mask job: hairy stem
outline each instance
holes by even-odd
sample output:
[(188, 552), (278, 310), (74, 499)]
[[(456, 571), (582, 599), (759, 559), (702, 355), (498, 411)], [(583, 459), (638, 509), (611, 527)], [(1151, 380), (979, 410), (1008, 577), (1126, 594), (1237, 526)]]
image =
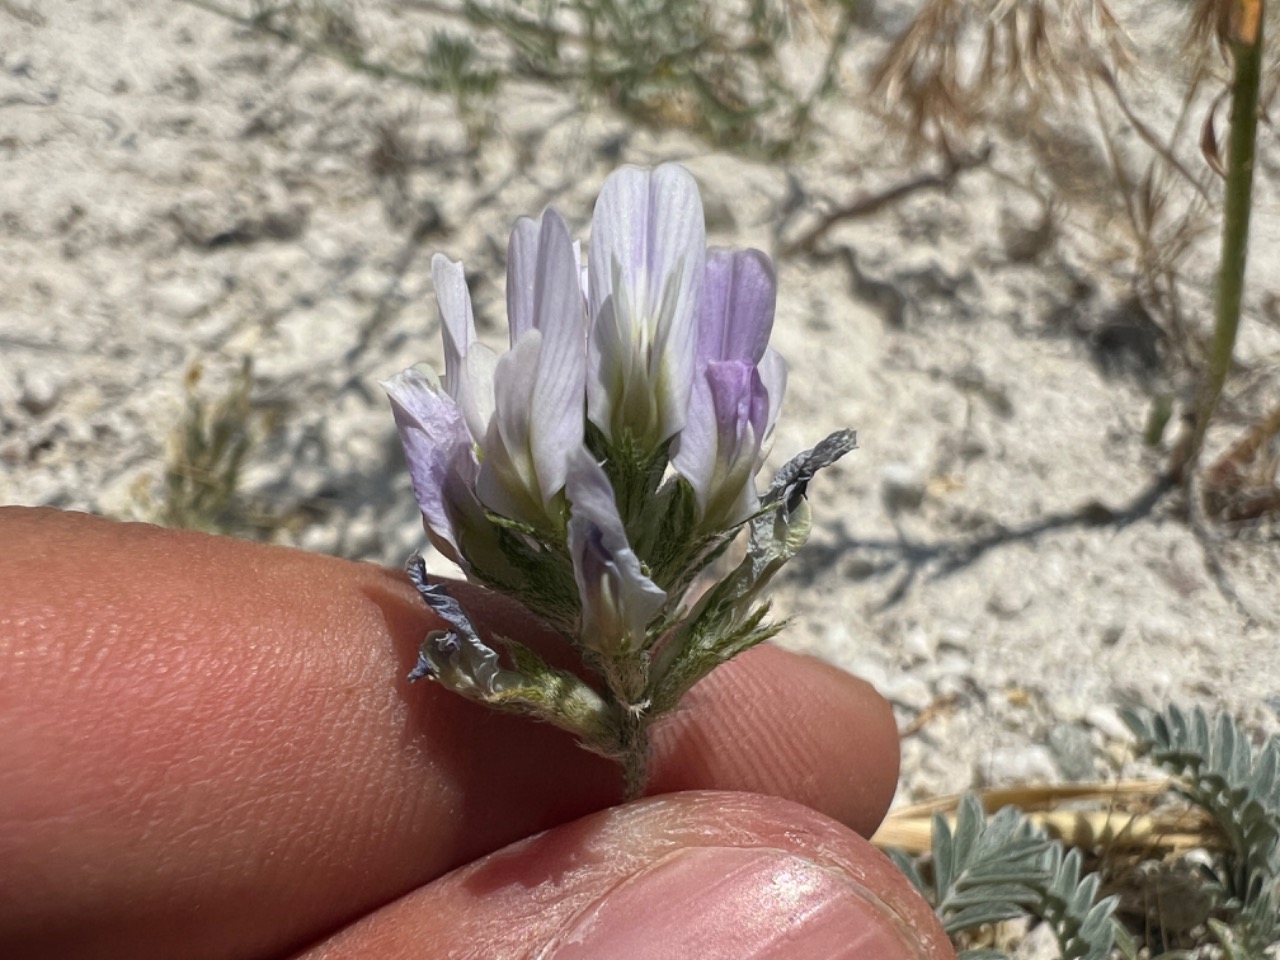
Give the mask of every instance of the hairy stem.
[(622, 751), (621, 764), (623, 773), (625, 800), (629, 801), (640, 798), (648, 781), (649, 725), (647, 716), (628, 711), (623, 716), (621, 743)]
[(637, 799), (643, 792), (648, 776), (649, 727), (653, 719), (649, 701), (645, 695), (649, 674), (647, 653), (625, 652), (616, 656), (603, 658), (600, 665), (602, 674), (611, 694), (616, 712), (615, 741), (613, 753), (622, 768), (626, 800)]

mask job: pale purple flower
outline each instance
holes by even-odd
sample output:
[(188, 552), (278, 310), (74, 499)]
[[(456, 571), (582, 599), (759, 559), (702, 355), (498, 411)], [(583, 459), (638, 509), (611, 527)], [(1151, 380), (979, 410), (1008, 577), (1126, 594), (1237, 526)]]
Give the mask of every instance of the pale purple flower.
[(698, 313), (695, 372), (685, 425), (673, 449), (672, 465), (693, 487), (703, 529), (722, 529), (747, 519), (759, 506), (753, 477), (761, 465), (763, 445), (771, 433), (779, 411), (786, 384), (786, 363), (768, 344), (773, 322), (776, 297), (776, 279), (771, 260), (758, 250), (714, 251), (707, 255), (705, 281)]
[(492, 512), (540, 528), (562, 528), (564, 511), (554, 503), (564, 486), (568, 458), (583, 446), (586, 359), (586, 322), (578, 252), (561, 217), (549, 208), (538, 221), (522, 218), (514, 228), (509, 246), (508, 297), (511, 350), (499, 357), (478, 341), (463, 266), (437, 254), (432, 263), (436, 294), (443, 322), (445, 369), (443, 381), (410, 371), (384, 384), (392, 402), (418, 500), (434, 544), (465, 568), (466, 544), (459, 541), (457, 511), (463, 489)]
[(433, 544), (444, 555), (465, 569), (469, 566), (460, 547), (460, 531), (474, 521), (484, 522), (483, 511), (475, 497), (474, 488), (479, 469), (473, 450), (472, 439), (458, 405), (442, 391), (433, 373), (416, 368), (410, 368), (382, 384), (389, 397), (409, 468), (412, 485), (424, 519), (424, 525)]
[[(837, 434), (788, 463), (762, 497), (754, 486), (786, 389), (786, 364), (770, 346), (777, 284), (771, 260), (758, 250), (707, 252), (702, 204), (692, 175), (680, 166), (624, 167), (607, 178), (594, 211), (586, 266), (560, 215), (549, 209), (538, 220), (517, 220), (509, 241), (506, 300), (510, 347), (500, 355), (479, 343), (463, 266), (437, 254), (431, 264), (444, 338), (444, 376), (413, 368), (386, 382), (425, 526), (433, 543), (473, 580), (509, 594), (567, 637), (594, 679), (552, 667), (516, 638), (485, 639), (444, 585), (429, 580), (420, 556), (407, 569), (424, 602), (448, 625), (427, 635), (409, 679), (429, 678), (470, 699), (546, 720), (576, 734), (589, 749), (621, 759), (630, 796), (643, 787), (648, 725), (716, 665), (777, 632), (759, 593), (808, 536), (810, 520), (804, 491), (815, 473), (855, 446), (852, 432)], [(750, 527), (745, 558), (697, 601), (687, 600), (688, 585), (743, 525)]]
[(694, 372), (697, 309), (706, 252), (703, 210), (695, 179), (682, 167), (668, 163), (652, 171), (625, 166), (606, 179), (593, 214), (588, 260), (591, 330), (586, 404), (591, 421), (615, 444), (629, 436), (640, 451), (652, 451), (683, 428)]
[(644, 574), (639, 560), (629, 544), (609, 480), (598, 463), (584, 450), (571, 467), (567, 481), (567, 493), (572, 506), (572, 514), (568, 527), (568, 544), (582, 609), (582, 641), (602, 653), (612, 654), (640, 649), (645, 644), (647, 626), (665, 604), (667, 594)]
[(706, 251), (701, 201), (695, 180), (682, 166), (664, 165), (652, 171), (626, 166), (607, 178), (595, 208), (586, 270), (561, 216), (549, 208), (539, 220), (519, 219), (512, 232), (508, 250), (507, 307), (511, 348), (500, 357), (478, 341), (463, 266), (438, 254), (431, 263), (444, 336), (443, 383), (422, 374), (405, 373), (387, 384), (431, 539), (448, 555), (466, 567), (467, 548), (459, 532), (462, 516), (473, 529), (483, 509), (553, 534), (564, 530), (568, 465), (584, 447), (584, 413), (613, 444), (644, 458), (671, 440), (672, 467), (691, 484), (701, 531), (733, 526), (750, 516), (759, 505), (753, 479), (780, 406), (786, 379), (785, 363), (768, 345), (777, 291), (772, 264), (760, 251)]
[(582, 447), (584, 432), (583, 405), (586, 371), (586, 320), (577, 251), (561, 216), (549, 208), (539, 222), (524, 218), (518, 221), (509, 242), (507, 296), (511, 349), (499, 360), (493, 372), (494, 414), (483, 437), (476, 435), (485, 452), (477, 488), (481, 500), (498, 514), (543, 526), (542, 516), (559, 525), (551, 503), (564, 486), (568, 460)]

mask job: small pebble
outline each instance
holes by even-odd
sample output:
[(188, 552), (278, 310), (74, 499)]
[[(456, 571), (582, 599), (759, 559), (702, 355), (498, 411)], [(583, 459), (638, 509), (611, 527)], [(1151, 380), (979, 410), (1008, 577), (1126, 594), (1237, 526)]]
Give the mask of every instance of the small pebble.
[(1018, 747), (1001, 747), (979, 757), (975, 765), (974, 777), (977, 783), (985, 785), (1006, 785), (1024, 783), (1056, 783), (1061, 779), (1053, 755), (1047, 747), (1037, 744)]
[(1042, 922), (1033, 927), (1017, 946), (1012, 955), (1015, 960), (1054, 960), (1060, 956), (1060, 949), (1054, 929), (1050, 924)]
[(923, 502), (926, 490), (926, 482), (921, 472), (910, 465), (896, 463), (886, 465), (881, 472), (881, 494), (886, 507), (891, 513), (902, 511), (913, 511), (919, 508)]
[(889, 672), (886, 666), (878, 660), (867, 657), (860, 657), (850, 665), (850, 672), (870, 684), (878, 690), (882, 691), (889, 683)]
[(158, 311), (171, 318), (181, 320), (188, 319), (200, 313), (210, 306), (219, 293), (217, 289), (201, 289), (196, 283), (183, 280), (179, 280), (156, 286), (152, 291), (152, 305)]
[(340, 540), (339, 532), (335, 526), (315, 524), (306, 528), (298, 538), (298, 546), (302, 549), (309, 552), (328, 555), (333, 555), (337, 552)]
[(935, 693), (939, 698), (946, 699), (958, 698), (967, 696), (972, 691), (972, 681), (968, 677), (957, 674), (950, 674), (939, 677), (934, 684)]
[(879, 691), (890, 702), (915, 710), (923, 710), (932, 702), (933, 696), (928, 685), (923, 680), (909, 674), (902, 673), (895, 676), (889, 676), (877, 686)]
[(1147, 642), (1166, 649), (1176, 649), (1183, 636), (1184, 628), (1182, 622), (1171, 616), (1159, 613), (1152, 613), (1145, 616), (1138, 624), (1138, 634)]
[(1112, 623), (1103, 628), (1100, 637), (1101, 644), (1105, 647), (1112, 647), (1119, 643), (1124, 634), (1125, 626), (1123, 623)]
[(25, 373), (22, 378), (21, 392), (18, 401), (21, 408), (33, 416), (39, 416), (47, 412), (57, 403), (60, 392), (60, 385), (44, 371), (32, 370)]
[(1032, 585), (1026, 580), (1019, 579), (998, 584), (989, 597), (986, 606), (987, 611), (1001, 619), (1011, 619), (1019, 615), (1031, 605), (1034, 596)]
[(1067, 723), (1076, 723), (1082, 721), (1090, 705), (1080, 693), (1073, 691), (1069, 691), (1059, 695), (1051, 696), (1047, 705), (1050, 714), (1060, 722)]
[(902, 651), (907, 658), (913, 661), (919, 661), (931, 659), (937, 649), (928, 631), (917, 625), (908, 630), (902, 641)]
[(1092, 740), (1087, 730), (1075, 723), (1056, 726), (1049, 733), (1048, 744), (1056, 759), (1057, 766), (1064, 778), (1070, 781), (1082, 781), (1091, 778), (1094, 772), (1094, 749)]
[(966, 654), (952, 650), (941, 653), (930, 666), (928, 673), (937, 680), (946, 677), (965, 677), (970, 676), (973, 670), (973, 663), (971, 657)]
[(1132, 739), (1131, 733), (1120, 717), (1118, 711), (1112, 706), (1101, 704), (1096, 704), (1087, 708), (1083, 718), (1085, 723), (1097, 730), (1110, 739), (1125, 741)]
[(378, 555), (382, 547), (382, 535), (375, 518), (363, 511), (347, 524), (342, 544), (342, 551), (344, 556), (351, 559), (365, 559)]

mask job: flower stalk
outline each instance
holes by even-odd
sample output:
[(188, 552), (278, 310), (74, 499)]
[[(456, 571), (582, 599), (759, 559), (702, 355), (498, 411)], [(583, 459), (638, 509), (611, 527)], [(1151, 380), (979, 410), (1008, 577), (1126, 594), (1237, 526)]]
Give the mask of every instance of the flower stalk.
[[(605, 180), (593, 217), (586, 269), (564, 221), (554, 210), (517, 221), (508, 246), (507, 306), (511, 345), (500, 357), (478, 340), (463, 266), (437, 254), (433, 274), (444, 334), (444, 376), (416, 367), (382, 384), (388, 392), (429, 540), (474, 582), (515, 597), (577, 651), (582, 668), (572, 672), (552, 668), (515, 638), (482, 637), (442, 581), (431, 579), (420, 556), (410, 560), (409, 575), (426, 603), (450, 628), (428, 634), (410, 680), (428, 678), (478, 703), (550, 722), (574, 734), (585, 747), (620, 762), (627, 797), (640, 796), (646, 782), (651, 725), (713, 668), (775, 633), (762, 588), (808, 537), (809, 515), (805, 492), (815, 473), (855, 447), (852, 433), (844, 430), (791, 461), (761, 496), (755, 485), (785, 393), (786, 363), (770, 346), (777, 282), (770, 258), (755, 250), (708, 250), (697, 184), (683, 167), (664, 164), (653, 171), (626, 166)], [(744, 529), (749, 537), (746, 559), (695, 599), (685, 595)]]
[(1243, 301), (1260, 104), (1265, 0), (1231, 0), (1220, 38), (1230, 54), (1233, 69), (1221, 251), (1213, 334), (1208, 357), (1208, 370), (1197, 397), (1191, 428), (1173, 451), (1170, 477), (1186, 484), (1194, 472), (1210, 424), (1215, 413), (1232, 364)]

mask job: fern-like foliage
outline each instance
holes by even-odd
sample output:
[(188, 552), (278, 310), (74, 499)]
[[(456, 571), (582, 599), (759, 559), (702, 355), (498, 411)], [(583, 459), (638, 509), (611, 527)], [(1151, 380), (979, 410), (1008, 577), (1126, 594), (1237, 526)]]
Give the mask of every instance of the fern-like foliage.
[(1115, 926), (1111, 918), (1117, 902), (1113, 896), (1097, 901), (1099, 875), (1091, 874), (1081, 877), (1082, 856), (1077, 848), (1065, 853), (1061, 843), (1049, 844), (1041, 862), (1052, 880), (1041, 896), (1037, 912), (1055, 931), (1063, 960), (1103, 960), (1109, 956), (1115, 941)]
[(1122, 717), (1138, 739), (1139, 747), (1178, 778), (1180, 792), (1213, 816), (1229, 845), (1220, 879), (1228, 898), (1222, 906), (1233, 918), (1234, 946), (1246, 956), (1257, 956), (1280, 939), (1280, 739), (1273, 737), (1255, 754), (1248, 736), (1228, 714), (1210, 717), (1199, 707), (1187, 713), (1172, 705), (1157, 713), (1146, 709), (1126, 711)]
[[(983, 925), (1030, 915), (1050, 924), (1058, 940), (1064, 960), (1106, 960), (1115, 942), (1114, 897), (1096, 902), (1098, 883), (1096, 874), (1081, 878), (1081, 858), (1078, 850), (1065, 853), (1060, 843), (1050, 840), (1013, 807), (1005, 807), (988, 819), (977, 796), (970, 792), (959, 801), (954, 832), (941, 814), (934, 816), (932, 835), (932, 882), (927, 881), (917, 862), (901, 851), (889, 850), (889, 855), (930, 902), (951, 937)], [(1000, 960), (1004, 955), (988, 948), (962, 951), (960, 960)]]

